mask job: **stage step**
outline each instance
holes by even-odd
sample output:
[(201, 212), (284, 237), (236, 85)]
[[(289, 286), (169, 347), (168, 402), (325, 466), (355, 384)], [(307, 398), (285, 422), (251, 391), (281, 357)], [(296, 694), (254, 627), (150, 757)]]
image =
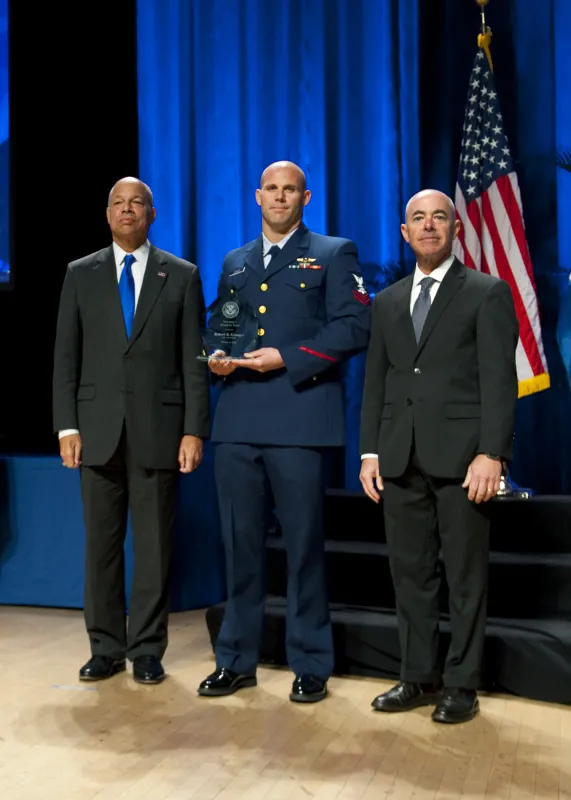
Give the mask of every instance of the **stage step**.
[[(481, 689), (485, 691), (507, 693), (547, 702), (571, 703), (571, 626), (567, 620), (509, 619), (490, 617), (487, 624), (485, 652), (482, 673)], [(337, 603), (330, 603), (335, 649), (335, 674), (363, 676), (398, 680), (400, 657), (396, 616), (391, 609), (385, 608), (350, 606)], [(285, 666), (285, 598), (269, 596), (267, 601), (260, 663)], [(208, 609), (206, 618), (212, 644), (214, 647), (224, 612), (224, 602)], [(441, 624), (441, 654), (443, 659), (449, 641), (449, 627), (445, 617)]]
[[(491, 549), (498, 552), (555, 553), (571, 553), (571, 495), (540, 495), (528, 499), (506, 498), (497, 498), (490, 502), (491, 520)], [(382, 502), (377, 506), (361, 492), (342, 490), (327, 490), (325, 510), (325, 529), (328, 540), (347, 540), (369, 542), (385, 542)]]
[[(564, 616), (571, 618), (571, 553), (524, 553), (492, 551), (489, 556), (488, 612), (490, 616), (506, 618), (534, 618), (549, 619)], [(388, 548), (385, 543), (327, 539), (325, 543), (328, 592), (329, 601), (354, 606), (395, 608), (394, 589), (389, 567)], [(286, 556), (282, 536), (273, 536), (267, 538), (267, 589), (269, 594), (285, 597), (287, 580)], [(440, 607), (444, 613), (448, 608), (448, 594), (444, 573), (444, 564), (440, 561), (441, 576)]]
[[(481, 688), (492, 692), (505, 692), (538, 700), (571, 704), (571, 496), (538, 496), (526, 500), (511, 498), (496, 499), (490, 503), (491, 525), (489, 568), (488, 619)], [(360, 492), (329, 490), (326, 497), (325, 512), (327, 586), (333, 625), (336, 673), (398, 679), (400, 656), (394, 594), (383, 524), (382, 503), (376, 506)], [(261, 657), (262, 663), (285, 665), (285, 599), (287, 584), (287, 567), (283, 543), (277, 522), (266, 542), (268, 599)], [(442, 579), (440, 598), (442, 623), (441, 654), (443, 658), (449, 643), (447, 616), (448, 600), (446, 582)], [(207, 610), (207, 620), (212, 642), (216, 640), (225, 605), (221, 604)]]

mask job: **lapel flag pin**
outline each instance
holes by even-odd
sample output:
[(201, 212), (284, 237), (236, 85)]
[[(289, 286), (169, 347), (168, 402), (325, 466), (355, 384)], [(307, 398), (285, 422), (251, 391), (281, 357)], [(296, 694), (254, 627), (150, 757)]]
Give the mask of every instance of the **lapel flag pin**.
[(166, 277), (166, 273), (164, 272), (159, 272), (158, 275), (160, 277)]

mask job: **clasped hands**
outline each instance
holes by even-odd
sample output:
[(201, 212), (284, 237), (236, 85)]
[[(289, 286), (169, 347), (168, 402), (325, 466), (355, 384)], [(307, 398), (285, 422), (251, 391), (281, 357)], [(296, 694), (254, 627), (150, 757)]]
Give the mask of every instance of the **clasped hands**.
[[(502, 467), (501, 462), (491, 459), (481, 453), (475, 457), (468, 468), (462, 487), (468, 490), (468, 498), (476, 503), (487, 502), (499, 492)], [(383, 480), (380, 474), (378, 458), (364, 458), (361, 463), (360, 480), (365, 494), (377, 504), (380, 499), (380, 493), (384, 488)]]
[(285, 366), (284, 362), (278, 349), (271, 347), (265, 347), (245, 354), (243, 358), (237, 359), (230, 359), (224, 360), (225, 352), (220, 350), (214, 352), (208, 363), (210, 370), (215, 374), (219, 376), (225, 377), (229, 375), (239, 367), (244, 367), (261, 373), (279, 369)]

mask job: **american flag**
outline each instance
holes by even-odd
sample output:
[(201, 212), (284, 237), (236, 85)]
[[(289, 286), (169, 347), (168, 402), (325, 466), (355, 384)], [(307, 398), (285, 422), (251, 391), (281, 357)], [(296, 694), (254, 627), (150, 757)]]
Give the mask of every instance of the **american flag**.
[(549, 388), (550, 382), (543, 346), (535, 283), (525, 230), (520, 192), (511, 152), (504, 128), (491, 65), (483, 50), (479, 49), (472, 69), (463, 129), (462, 147), (455, 194), (455, 204), (462, 227), (454, 246), (454, 253), (465, 265), (506, 280), (511, 285), (520, 331), (516, 357), (520, 397)]

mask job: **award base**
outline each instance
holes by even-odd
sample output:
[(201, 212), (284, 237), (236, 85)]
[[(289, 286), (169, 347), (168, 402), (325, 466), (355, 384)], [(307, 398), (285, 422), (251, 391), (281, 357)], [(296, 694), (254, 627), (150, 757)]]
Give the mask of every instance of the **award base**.
[(244, 357), (238, 356), (216, 356), (210, 355), (212, 356), (197, 356), (197, 360), (204, 362), (218, 361), (223, 362), (229, 362), (240, 361)]
[(498, 498), (508, 498), (529, 499), (534, 496), (535, 492), (529, 488), (524, 488), (520, 487), (511, 480), (507, 468), (502, 470), (502, 474), (500, 480), (500, 488), (496, 496)]

